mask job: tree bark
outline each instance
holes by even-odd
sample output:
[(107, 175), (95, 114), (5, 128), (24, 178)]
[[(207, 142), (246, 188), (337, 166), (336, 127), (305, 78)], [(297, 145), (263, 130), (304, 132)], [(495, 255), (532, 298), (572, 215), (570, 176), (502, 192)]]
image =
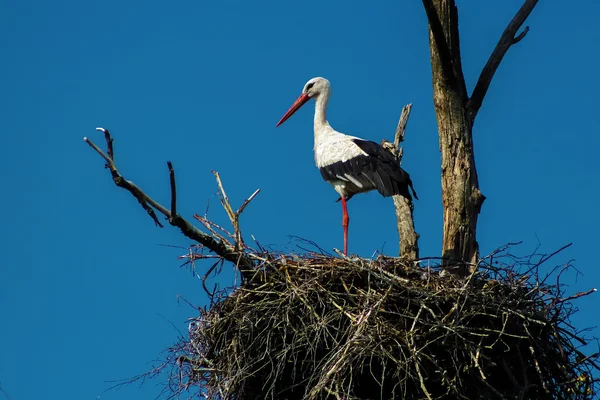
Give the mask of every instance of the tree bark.
[(438, 127), (440, 150), (442, 154), (442, 197), (444, 212), (442, 255), (448, 261), (457, 260), (475, 263), (478, 257), (478, 244), (476, 238), (477, 219), (483, 202), (485, 198), (480, 191), (474, 156), (472, 136), (472, 125), (467, 117), (467, 108), (468, 98), (461, 64), (457, 9), (453, 0), (430, 0), (435, 10), (427, 11), (430, 18), (429, 38), (430, 42), (433, 86), (433, 95)]
[(418, 242), (419, 234), (415, 231), (413, 215), (413, 203), (401, 196), (393, 196), (393, 200), (396, 212), (397, 220), (397, 225), (399, 236), (399, 255), (404, 258), (410, 260), (415, 260), (419, 258), (419, 251)]
[[(414, 206), (412, 202), (402, 196), (393, 196), (393, 200), (397, 219), (397, 227), (399, 235), (399, 256), (411, 260), (415, 260), (419, 258), (419, 249), (418, 244), (419, 234), (415, 231), (414, 218), (413, 214)], [(402, 163), (403, 149), (400, 145), (404, 140), (406, 128), (412, 107), (412, 104), (408, 104), (403, 107), (395, 135), (394, 142), (391, 143), (386, 140), (382, 140), (381, 145), (395, 156), (399, 165)]]

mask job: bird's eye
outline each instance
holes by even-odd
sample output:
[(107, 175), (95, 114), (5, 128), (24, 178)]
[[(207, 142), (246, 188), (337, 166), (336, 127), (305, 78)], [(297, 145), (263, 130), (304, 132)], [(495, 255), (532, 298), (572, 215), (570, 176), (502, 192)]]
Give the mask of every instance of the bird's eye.
[(309, 83), (306, 87), (306, 89), (307, 91), (311, 89), (314, 85), (314, 83)]

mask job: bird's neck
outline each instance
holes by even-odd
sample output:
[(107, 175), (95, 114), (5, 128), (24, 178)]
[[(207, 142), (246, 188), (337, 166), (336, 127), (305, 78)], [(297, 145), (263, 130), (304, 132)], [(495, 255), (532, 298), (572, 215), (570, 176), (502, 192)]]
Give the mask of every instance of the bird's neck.
[(326, 119), (326, 115), (327, 107), (329, 99), (329, 92), (325, 92), (320, 94), (316, 98), (315, 106), (314, 123), (314, 127), (315, 133), (320, 130), (329, 125)]
[(329, 124), (326, 118), (326, 111), (329, 98), (329, 92), (326, 92), (319, 95), (316, 99), (314, 122), (314, 142), (315, 160), (318, 166), (320, 163), (320, 159), (323, 155), (324, 148), (328, 147), (327, 144), (333, 141), (339, 140), (340, 133), (336, 132)]

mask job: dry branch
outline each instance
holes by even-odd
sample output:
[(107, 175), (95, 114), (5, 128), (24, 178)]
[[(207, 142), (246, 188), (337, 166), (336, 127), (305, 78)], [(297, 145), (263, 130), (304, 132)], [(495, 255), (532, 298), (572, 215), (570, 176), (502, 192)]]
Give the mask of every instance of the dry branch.
[(244, 246), (240, 228), (239, 225), (239, 219), (240, 215), (248, 204), (257, 196), (261, 189), (258, 189), (249, 197), (244, 201), (237, 211), (234, 212), (231, 206), (220, 177), (219, 173), (215, 171), (212, 171), (217, 181), (221, 203), (227, 214), (234, 229), (234, 234), (235, 250), (238, 251)]
[(176, 194), (175, 173), (171, 162), (168, 162), (171, 192), (171, 211), (170, 211), (148, 195), (131, 181), (124, 178), (118, 170), (114, 161), (114, 156), (113, 139), (108, 130), (101, 128), (96, 129), (104, 133), (108, 151), (108, 155), (89, 139), (84, 136), (84, 141), (94, 149), (106, 162), (106, 168), (109, 169), (115, 185), (129, 191), (138, 201), (142, 207), (154, 221), (157, 226), (162, 227), (154, 210), (164, 215), (171, 225), (177, 227), (187, 237), (195, 241), (224, 259), (239, 267), (247, 268), (253, 265), (252, 260), (237, 246), (222, 238), (218, 240), (214, 237), (199, 230), (186, 220), (176, 213)]
[(539, 0), (526, 0), (515, 16), (504, 31), (501, 37), (483, 69), (467, 105), (468, 116), (471, 124), (472, 125), (479, 110), (495, 73), (503, 58), (511, 46), (517, 43), (523, 39), (529, 30), (528, 25), (518, 36), (514, 36), (528, 17)]
[(409, 119), (412, 108), (412, 102), (403, 107), (399, 121), (397, 127), (394, 140), (393, 147), (396, 156), (399, 162), (403, 161), (402, 160), (403, 152), (403, 148), (400, 147), (400, 144), (404, 142), (405, 133), (407, 124)]
[[(397, 227), (399, 235), (399, 252), (400, 256), (413, 260), (417, 259), (419, 255), (418, 241), (419, 237), (415, 230), (413, 213), (414, 209), (413, 203), (402, 196), (393, 196), (393, 200), (397, 219)], [(399, 165), (401, 164), (403, 153), (403, 148), (399, 146), (404, 140), (405, 132), (412, 107), (412, 103), (403, 107), (395, 135), (394, 142), (391, 143), (386, 140), (382, 140), (381, 145), (395, 156)]]
[(176, 183), (174, 169), (171, 162), (169, 161), (168, 160), (167, 164), (169, 171), (170, 182), (171, 194), (171, 211), (170, 215), (172, 216), (177, 215), (177, 210), (176, 206), (177, 202), (176, 198)]

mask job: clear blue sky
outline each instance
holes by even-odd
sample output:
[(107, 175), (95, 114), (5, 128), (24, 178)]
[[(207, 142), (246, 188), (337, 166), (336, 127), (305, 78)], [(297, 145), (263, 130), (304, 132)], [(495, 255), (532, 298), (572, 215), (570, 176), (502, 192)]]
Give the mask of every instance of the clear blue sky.
[[(438, 141), (433, 107), (426, 20), (421, 1), (263, 1), (188, 1), (170, 2), (74, 1), (5, 0), (0, 3), (2, 161), (0, 305), (0, 385), (14, 400), (53, 399), (73, 400), (94, 399), (110, 386), (105, 381), (133, 376), (148, 369), (151, 361), (178, 338), (176, 327), (185, 332), (187, 318), (197, 313), (176, 298), (179, 294), (198, 306), (206, 302), (200, 283), (175, 258), (185, 251), (159, 245), (186, 246), (190, 243), (173, 228), (157, 229), (130, 195), (114, 186), (100, 158), (81, 140), (85, 135), (104, 143), (95, 126), (108, 127), (114, 133), (117, 164), (123, 173), (161, 202), (169, 202), (167, 160), (173, 161), (177, 172), (181, 214), (190, 217), (211, 202), (210, 217), (225, 224), (225, 217), (219, 208), (211, 169), (219, 170), (234, 205), (258, 188), (263, 190), (242, 216), (243, 231), (276, 248), (293, 247), (289, 234), (311, 239), (324, 248), (342, 247), (341, 212), (336, 194), (321, 178), (312, 155), (312, 102), (277, 130), (275, 125), (310, 77), (325, 76), (333, 86), (328, 120), (339, 131), (377, 141), (392, 137), (402, 105), (413, 102), (403, 165), (411, 174), (420, 198), (415, 214), (422, 255), (440, 255), (442, 217)], [(517, 251), (524, 255), (541, 242), (541, 251), (550, 252), (571, 241), (575, 245), (555, 262), (575, 258), (583, 277), (569, 276), (569, 293), (599, 286), (598, 258), (599, 130), (597, 121), (599, 84), (597, 80), (600, 2), (583, 0), (576, 4), (542, 0), (528, 21), (532, 29), (523, 41), (511, 49), (497, 73), (476, 122), (474, 138), (482, 192), (487, 196), (479, 222), (479, 242), (484, 254), (509, 241), (525, 241)], [(508, 0), (500, 2), (459, 1), (463, 59), (468, 88), (472, 88), (497, 39), (522, 2)], [(375, 250), (397, 254), (397, 236), (392, 201), (373, 193), (355, 197), (350, 203), (350, 250), (368, 258)], [(136, 385), (101, 395), (108, 400), (154, 398), (157, 380), (139, 389)], [(574, 322), (580, 328), (598, 325), (598, 295), (577, 302), (581, 310)]]

